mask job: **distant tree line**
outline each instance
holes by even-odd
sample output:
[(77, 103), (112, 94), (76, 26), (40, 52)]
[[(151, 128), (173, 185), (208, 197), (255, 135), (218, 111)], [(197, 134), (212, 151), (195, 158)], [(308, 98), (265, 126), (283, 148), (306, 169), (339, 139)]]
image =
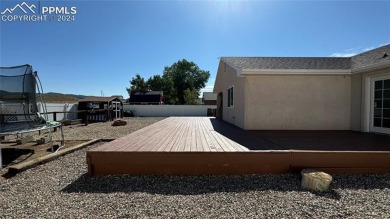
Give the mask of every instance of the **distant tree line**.
[(131, 79), (130, 84), (131, 84), (130, 88), (126, 88), (130, 96), (133, 94), (138, 92), (145, 93), (149, 91), (163, 91), (165, 100), (165, 104), (185, 104), (189, 105), (199, 103), (197, 102), (200, 90), (204, 88), (210, 76), (210, 72), (200, 69), (194, 62), (183, 59), (168, 67), (165, 67), (162, 75), (155, 75), (151, 77), (146, 81), (140, 74), (136, 74), (136, 76)]

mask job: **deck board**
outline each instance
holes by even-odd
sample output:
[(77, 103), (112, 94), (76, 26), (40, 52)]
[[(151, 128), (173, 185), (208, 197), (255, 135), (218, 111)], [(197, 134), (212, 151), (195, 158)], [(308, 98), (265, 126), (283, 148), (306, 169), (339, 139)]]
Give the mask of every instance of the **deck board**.
[(184, 151), (201, 151), (205, 152), (216, 151), (248, 151), (247, 148), (225, 137), (214, 130), (209, 118), (191, 117), (184, 119), (182, 118), (172, 117), (155, 124), (153, 124), (141, 130), (138, 130), (122, 138), (117, 139), (100, 147), (99, 150), (108, 152), (113, 151), (145, 151), (163, 151), (167, 152)]
[[(286, 131), (245, 131), (227, 123), (214, 118), (202, 117), (170, 117), (110, 142), (89, 150), (87, 154), (88, 171), (90, 175), (109, 174), (181, 174), (188, 175), (211, 174), (245, 174), (268, 173), (284, 173), (299, 170), (303, 168), (316, 168), (332, 172), (349, 173), (390, 173), (390, 136), (373, 135), (339, 131), (334, 132)], [(341, 151), (333, 150), (339, 148), (355, 150)]]
[(171, 127), (171, 128), (167, 130), (168, 134), (162, 139), (161, 140), (161, 146), (156, 150), (160, 152), (163, 151), (170, 151), (175, 141), (175, 138), (174, 138), (177, 133), (175, 133), (175, 129), (181, 129), (179, 128), (183, 125), (181, 124), (176, 124)]

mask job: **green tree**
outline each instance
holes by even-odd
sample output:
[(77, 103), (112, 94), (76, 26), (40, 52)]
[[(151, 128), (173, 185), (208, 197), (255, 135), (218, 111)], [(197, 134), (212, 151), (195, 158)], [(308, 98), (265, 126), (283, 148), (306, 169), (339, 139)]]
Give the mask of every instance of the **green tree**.
[(140, 92), (144, 93), (148, 91), (148, 87), (146, 82), (145, 81), (143, 77), (142, 78), (139, 74), (135, 74), (137, 75), (131, 79), (133, 80), (130, 81), (131, 87), (126, 89), (130, 96), (135, 93)]
[(198, 105), (199, 103), (198, 98), (199, 100), (199, 92), (193, 91), (195, 90), (186, 89), (184, 92), (184, 99), (186, 104), (191, 105)]
[(164, 96), (164, 100), (165, 104), (175, 104), (177, 100), (176, 101), (176, 96), (172, 81), (167, 77), (162, 76), (158, 75), (154, 75), (154, 76), (149, 78), (147, 82), (148, 88), (149, 90), (154, 91), (163, 91)]
[(175, 93), (177, 100), (174, 104), (192, 104), (196, 102), (199, 95), (199, 90), (205, 86), (210, 76), (209, 71), (202, 70), (193, 62), (184, 59), (180, 60), (169, 67), (165, 67), (163, 74), (163, 77), (169, 78), (172, 82)]
[(198, 104), (198, 98), (200, 89), (204, 87), (210, 76), (209, 71), (202, 70), (193, 62), (183, 59), (168, 67), (164, 67), (163, 76), (155, 75), (151, 77), (146, 81), (138, 74), (130, 80), (131, 87), (126, 89), (130, 95), (137, 92), (158, 91), (163, 91), (166, 104)]

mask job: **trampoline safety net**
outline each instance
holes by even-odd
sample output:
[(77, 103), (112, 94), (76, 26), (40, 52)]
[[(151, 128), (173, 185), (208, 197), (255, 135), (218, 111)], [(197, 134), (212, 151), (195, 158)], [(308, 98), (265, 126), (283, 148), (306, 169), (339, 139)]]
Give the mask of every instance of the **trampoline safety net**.
[(37, 76), (30, 65), (22, 65), (24, 66), (8, 67), (0, 67), (0, 135), (14, 134), (41, 129), (46, 123), (45, 119), (40, 116), (38, 109), (36, 90), (37, 90)]

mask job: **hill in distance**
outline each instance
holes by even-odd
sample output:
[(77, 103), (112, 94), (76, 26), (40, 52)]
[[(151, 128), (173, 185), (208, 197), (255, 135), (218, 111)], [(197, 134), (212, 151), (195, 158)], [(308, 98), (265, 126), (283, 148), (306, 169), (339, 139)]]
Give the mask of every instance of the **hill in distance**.
[(44, 94), (44, 98), (46, 103), (77, 103), (79, 99), (82, 99), (88, 96), (83, 95), (67, 94), (58, 93), (50, 92)]

